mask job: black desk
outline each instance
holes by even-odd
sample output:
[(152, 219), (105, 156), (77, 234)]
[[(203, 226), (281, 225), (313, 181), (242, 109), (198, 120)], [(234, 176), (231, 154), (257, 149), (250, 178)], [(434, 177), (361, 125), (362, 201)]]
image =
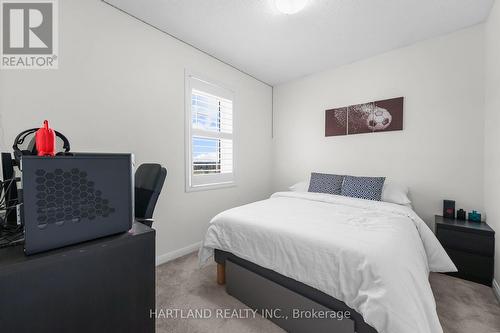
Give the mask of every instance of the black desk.
[(22, 245), (0, 249), (0, 332), (38, 332), (69, 332), (74, 333), (103, 332), (154, 332), (154, 319), (150, 315), (150, 310), (155, 308), (155, 231), (143, 224), (135, 223), (129, 232), (31, 256), (24, 256)]

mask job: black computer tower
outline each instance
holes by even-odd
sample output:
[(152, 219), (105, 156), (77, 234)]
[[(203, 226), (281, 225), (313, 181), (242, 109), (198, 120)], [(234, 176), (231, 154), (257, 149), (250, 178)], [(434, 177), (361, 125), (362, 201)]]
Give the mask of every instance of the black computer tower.
[(129, 154), (76, 154), (72, 156), (59, 156), (51, 157), (23, 156), (21, 162), (23, 197), (22, 205), (25, 234), (25, 254), (31, 254), (126, 231), (131, 228), (134, 216), (133, 165), (133, 156)]

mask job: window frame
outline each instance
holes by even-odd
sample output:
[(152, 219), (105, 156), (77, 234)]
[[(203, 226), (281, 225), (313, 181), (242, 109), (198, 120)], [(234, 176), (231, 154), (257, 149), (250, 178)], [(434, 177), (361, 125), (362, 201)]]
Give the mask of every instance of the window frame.
[[(185, 168), (185, 191), (190, 192), (232, 187), (236, 186), (236, 160), (235, 109), (235, 95), (234, 90), (214, 80), (210, 79), (186, 69), (185, 72)], [(227, 99), (232, 100), (232, 134), (224, 133), (220, 133), (220, 137), (232, 140), (232, 173), (226, 174), (218, 174), (193, 176), (192, 171), (193, 160), (192, 159), (192, 139), (197, 133), (200, 134), (199, 130), (193, 129), (192, 122), (192, 99), (193, 80), (197, 80), (195, 89)], [(205, 178), (206, 182), (201, 182), (193, 179), (201, 177)], [(215, 136), (207, 136), (207, 138), (215, 138)]]

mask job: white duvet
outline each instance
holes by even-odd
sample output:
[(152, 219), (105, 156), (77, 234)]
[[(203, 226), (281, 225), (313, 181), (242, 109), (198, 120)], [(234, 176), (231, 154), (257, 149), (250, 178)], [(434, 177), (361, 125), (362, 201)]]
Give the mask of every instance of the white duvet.
[(436, 311), (436, 305), (428, 279), (429, 271), (442, 272), (456, 271), (456, 268), (429, 228), (410, 208), (394, 204), (317, 193), (277, 192), (268, 199), (228, 210), (215, 216), (209, 225), (200, 254), (201, 264), (206, 263), (213, 253), (213, 249), (220, 249), (313, 287), (343, 301), (362, 315), (366, 322), (380, 333), (437, 333), (442, 331)]

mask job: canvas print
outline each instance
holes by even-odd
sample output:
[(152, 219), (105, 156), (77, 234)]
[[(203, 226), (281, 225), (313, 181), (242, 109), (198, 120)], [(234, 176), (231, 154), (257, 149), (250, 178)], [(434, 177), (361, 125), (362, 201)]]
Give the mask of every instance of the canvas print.
[(327, 136), (330, 136), (347, 135), (347, 117), (348, 107), (344, 108), (340, 108), (326, 111)]
[(404, 97), (390, 99), (377, 101), (328, 110), (326, 110), (325, 117), (325, 136), (332, 136), (367, 133), (377, 132), (394, 131), (403, 129), (403, 107)]

